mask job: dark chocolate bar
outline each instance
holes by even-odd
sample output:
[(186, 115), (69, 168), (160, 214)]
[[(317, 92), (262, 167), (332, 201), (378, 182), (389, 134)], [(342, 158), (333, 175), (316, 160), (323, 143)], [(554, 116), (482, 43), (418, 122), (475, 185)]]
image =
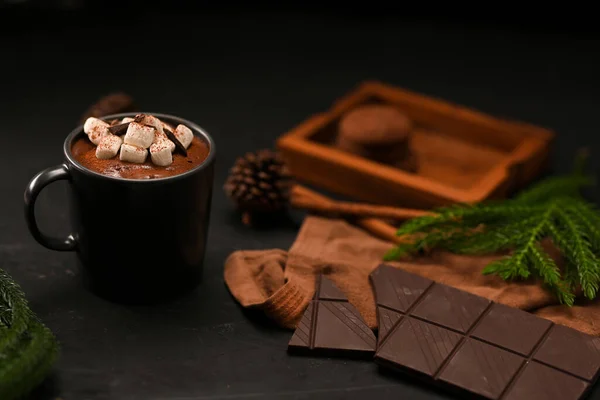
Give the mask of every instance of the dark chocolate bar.
[(288, 350), (292, 353), (309, 354), (330, 356), (367, 357), (371, 358), (375, 352), (376, 340), (374, 333), (365, 322), (356, 308), (348, 302), (347, 297), (327, 278), (320, 276), (317, 280), (317, 285), (314, 297), (304, 313), (288, 345)]
[(421, 378), (426, 382), (444, 387), (460, 394), (478, 398), (515, 400), (524, 399), (564, 400), (579, 399), (585, 396), (598, 378), (600, 367), (600, 338), (585, 334), (518, 309), (508, 307), (477, 296), (386, 265), (381, 265), (369, 275), (377, 302), (379, 333), (375, 362), (381, 366), (393, 368)]

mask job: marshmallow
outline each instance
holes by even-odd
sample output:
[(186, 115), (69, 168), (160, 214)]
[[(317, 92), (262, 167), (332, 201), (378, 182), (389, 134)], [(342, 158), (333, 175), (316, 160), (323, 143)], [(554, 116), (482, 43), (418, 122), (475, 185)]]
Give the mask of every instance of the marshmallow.
[(123, 142), (122, 138), (115, 135), (109, 134), (104, 136), (98, 145), (96, 149), (96, 157), (100, 159), (108, 159), (112, 158), (116, 156)]
[(161, 120), (161, 125), (162, 123), (163, 130), (168, 130), (172, 132), (176, 129), (171, 125)]
[(127, 131), (124, 138), (124, 143), (146, 149), (151, 145), (154, 139), (155, 133), (155, 128), (148, 126), (135, 122), (131, 122), (128, 127)]
[(108, 128), (111, 126), (109, 124), (97, 118), (93, 117), (89, 117), (85, 122), (83, 127), (84, 133), (86, 133), (91, 142), (95, 145), (98, 145), (103, 137), (109, 134)]
[(157, 132), (164, 133), (163, 130), (163, 126), (161, 121), (157, 118), (151, 115), (147, 114), (140, 114), (136, 115), (136, 119), (138, 119), (140, 124), (151, 126), (155, 128)]
[(127, 144), (122, 144), (120, 151), (120, 161), (127, 161), (135, 163), (144, 163), (146, 159), (148, 152), (145, 148), (137, 147), (133, 145)]
[(149, 149), (151, 157), (152, 162), (156, 165), (161, 166), (165, 166), (169, 165), (173, 162), (171, 146), (168, 144), (172, 144), (173, 147), (175, 147), (174, 143), (167, 139), (168, 140), (160, 140), (152, 144)]
[(172, 156), (176, 146), (168, 137), (163, 131), (156, 131), (153, 142), (149, 149), (152, 161), (155, 165), (164, 166), (170, 165), (173, 161)]
[(126, 123), (135, 121), (134, 120), (134, 118), (128, 117), (126, 117), (122, 119), (121, 123)]
[(174, 132), (175, 136), (186, 149), (188, 148), (192, 141), (194, 136), (192, 131), (187, 127), (185, 125), (179, 124)]
[[(161, 122), (163, 127), (163, 131), (168, 131), (172, 133), (175, 131), (175, 128), (169, 124), (162, 121)], [(172, 143), (171, 150), (171, 152), (174, 152), (176, 148), (176, 145), (168, 138), (166, 134), (165, 133), (165, 137)]]
[(176, 147), (175, 143), (171, 141), (165, 133), (156, 131), (154, 139), (152, 145), (156, 144), (160, 142), (163, 142), (168, 146), (170, 151), (173, 153)]

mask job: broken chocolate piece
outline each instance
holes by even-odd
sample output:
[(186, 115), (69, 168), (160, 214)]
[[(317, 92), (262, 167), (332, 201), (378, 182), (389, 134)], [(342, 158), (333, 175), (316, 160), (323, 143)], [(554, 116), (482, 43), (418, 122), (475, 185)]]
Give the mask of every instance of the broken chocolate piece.
[(375, 351), (376, 341), (375, 335), (367, 325), (356, 308), (348, 302), (347, 297), (328, 279), (320, 276), (317, 282), (317, 288), (313, 299), (307, 308), (294, 333), (288, 345), (288, 351), (299, 353), (321, 355), (357, 357), (371, 357)]
[(183, 145), (177, 138), (172, 131), (171, 131), (165, 127), (163, 129), (168, 138), (173, 142), (178, 150), (185, 156), (187, 156), (187, 151), (185, 147)]
[(110, 126), (108, 129), (110, 133), (111, 133), (118, 136), (125, 134), (127, 130), (130, 123), (131, 122), (125, 122), (127, 123), (122, 123)]
[(552, 322), (521, 310), (496, 303), (482, 297), (441, 284), (387, 265), (381, 265), (369, 275), (375, 293), (379, 326), (378, 346), (374, 359), (377, 364), (420, 377), (425, 382), (447, 388), (462, 395), (488, 399), (518, 400), (553, 399), (569, 400), (582, 398), (596, 381), (600, 370), (600, 339)]

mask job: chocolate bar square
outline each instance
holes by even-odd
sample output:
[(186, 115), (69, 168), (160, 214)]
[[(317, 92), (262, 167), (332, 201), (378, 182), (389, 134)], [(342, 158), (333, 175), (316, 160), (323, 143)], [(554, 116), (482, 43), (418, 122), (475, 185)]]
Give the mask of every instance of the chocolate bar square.
[(411, 314), (416, 317), (465, 333), (473, 324), (490, 303), (489, 300), (474, 295), (448, 286), (440, 285), (435, 285), (418, 305)]
[(342, 291), (326, 277), (320, 276), (317, 280), (316, 285), (315, 296), (305, 311), (288, 345), (288, 352), (299, 354), (310, 354), (332, 356), (342, 355), (348, 357), (372, 357), (375, 351), (376, 341), (374, 333), (368, 326), (358, 311), (348, 300)]
[(550, 334), (535, 354), (534, 359), (548, 365), (572, 374), (586, 380), (593, 380), (597, 378), (598, 373), (600, 366), (600, 338), (594, 337), (564, 326), (556, 325)]
[(370, 279), (373, 285), (379, 287), (388, 287), (388, 290), (381, 290), (377, 301), (377, 305), (401, 312), (406, 312), (422, 295), (433, 283), (431, 280), (399, 270), (395, 274), (374, 273), (370, 275)]
[(515, 354), (494, 346), (468, 337), (447, 364), (437, 379), (457, 387), (466, 388), (471, 392), (492, 399), (499, 398), (505, 388), (511, 381), (524, 361), (521, 357)]
[(575, 399), (581, 398), (585, 392), (588, 384), (584, 381), (533, 361), (528, 363), (518, 380), (509, 390), (504, 398), (506, 400), (518, 400), (522, 399), (535, 400), (552, 400)]
[(403, 365), (414, 371), (429, 375), (434, 375), (461, 339), (461, 335), (442, 327), (426, 323), (417, 319), (407, 317), (400, 322), (393, 335), (388, 338), (378, 349), (377, 354), (380, 359), (385, 359), (396, 365)]
[(486, 342), (499, 345), (504, 348), (508, 349), (523, 355), (528, 355), (538, 343), (539, 339), (552, 324), (549, 320), (542, 319), (524, 311), (496, 303), (484, 317), (473, 332), (472, 336)]

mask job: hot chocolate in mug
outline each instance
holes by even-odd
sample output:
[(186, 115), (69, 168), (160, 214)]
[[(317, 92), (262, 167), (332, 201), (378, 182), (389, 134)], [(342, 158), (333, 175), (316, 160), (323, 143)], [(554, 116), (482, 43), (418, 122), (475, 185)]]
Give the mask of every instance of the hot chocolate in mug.
[[(194, 123), (174, 116), (152, 113), (155, 117), (172, 126), (185, 125), (208, 149), (204, 158), (192, 161), (197, 164), (173, 175), (163, 174), (153, 179), (134, 179), (100, 173), (86, 167), (76, 159), (72, 151), (74, 143), (87, 138), (81, 125), (67, 136), (63, 148), (63, 163), (40, 172), (29, 182), (24, 195), (26, 221), (33, 237), (42, 245), (53, 250), (75, 252), (79, 264), (81, 275), (87, 287), (100, 296), (113, 301), (127, 303), (151, 303), (168, 299), (197, 287), (201, 280), (205, 255), (213, 186), (216, 145), (210, 135)], [(72, 231), (66, 238), (49, 237), (38, 229), (34, 211), (36, 199), (44, 186), (59, 180), (68, 180), (69, 202)], [(100, 118), (105, 121), (128, 117), (133, 118), (137, 113), (122, 113)], [(113, 163), (120, 163), (118, 154)]]

